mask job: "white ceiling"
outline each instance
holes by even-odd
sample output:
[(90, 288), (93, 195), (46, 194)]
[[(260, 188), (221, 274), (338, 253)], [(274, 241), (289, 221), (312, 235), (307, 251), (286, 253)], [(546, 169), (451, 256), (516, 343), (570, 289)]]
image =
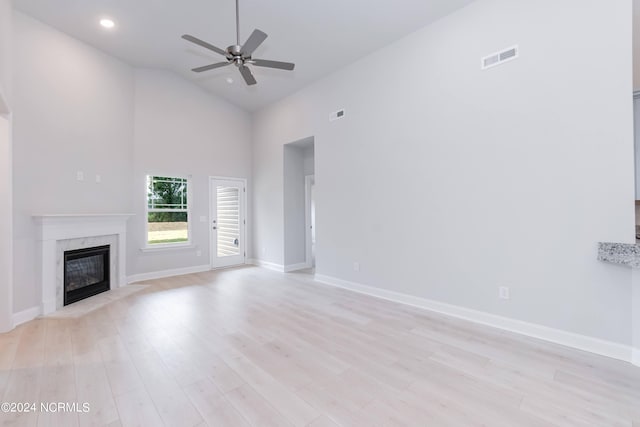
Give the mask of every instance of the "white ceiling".
[[(181, 34), (188, 33), (224, 49), (235, 42), (235, 0), (14, 0), (15, 8), (56, 28), (136, 66), (168, 69), (176, 72), (206, 89), (249, 111), (255, 111), (290, 94), (357, 59), (418, 29), (468, 4), (474, 0), (240, 0), (240, 18), (241, 44), (256, 27), (267, 33), (270, 37), (253, 53), (256, 58), (296, 62), (296, 69), (292, 72), (252, 67), (258, 84), (249, 88), (245, 85), (235, 67), (227, 67), (196, 75), (188, 70), (194, 67), (222, 61), (223, 57), (180, 39)], [(112, 17), (118, 26), (113, 30), (104, 30), (97, 24), (101, 17)], [(402, 66), (408, 58), (388, 58)], [(234, 81), (231, 85), (225, 81), (230, 75)]]

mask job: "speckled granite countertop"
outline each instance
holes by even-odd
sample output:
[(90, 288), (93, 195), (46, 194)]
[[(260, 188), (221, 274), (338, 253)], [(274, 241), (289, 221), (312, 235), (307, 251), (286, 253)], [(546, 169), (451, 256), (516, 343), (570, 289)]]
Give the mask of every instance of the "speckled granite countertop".
[(636, 244), (613, 243), (607, 242), (600, 242), (598, 245), (598, 260), (618, 264), (625, 265), (634, 268), (640, 268), (640, 245)]

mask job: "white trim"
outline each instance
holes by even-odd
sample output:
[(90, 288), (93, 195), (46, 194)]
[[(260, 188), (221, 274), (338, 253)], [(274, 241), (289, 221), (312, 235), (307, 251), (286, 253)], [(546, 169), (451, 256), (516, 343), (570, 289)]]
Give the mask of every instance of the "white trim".
[(311, 267), (306, 263), (298, 263), (300, 264), (287, 265), (283, 267), (283, 271), (286, 272), (291, 272), (305, 269)]
[(313, 263), (312, 260), (312, 234), (311, 207), (311, 193), (312, 189), (313, 181), (315, 181), (315, 174), (305, 175), (305, 262), (306, 268), (311, 268)]
[[(632, 362), (632, 348), (626, 345), (574, 333), (514, 319), (423, 298), (377, 288), (324, 275), (315, 275), (315, 281), (328, 285), (416, 307), (454, 317), (516, 333), (593, 353), (628, 362)], [(634, 361), (640, 362), (640, 350), (635, 350)]]
[(11, 110), (9, 107), (6, 96), (5, 95), (2, 88), (0, 86), (0, 114), (5, 115), (9, 115)]
[[(180, 245), (193, 246), (192, 229), (193, 218), (192, 216), (193, 182), (193, 175), (171, 174), (155, 174), (147, 173), (145, 176), (145, 198), (144, 231), (144, 246), (140, 250), (144, 252), (149, 251), (149, 252), (163, 248), (171, 249)], [(148, 227), (149, 203), (148, 199), (149, 185), (149, 177), (168, 177), (188, 180), (187, 181), (187, 207), (186, 211), (187, 215), (187, 228), (188, 237), (186, 242), (170, 243), (164, 243), (148, 244)], [(175, 210), (175, 212), (185, 212), (182, 210)], [(152, 211), (157, 212), (158, 208)], [(158, 211), (167, 211), (161, 209)]]
[(248, 179), (240, 177), (220, 176), (209, 176), (210, 180), (212, 179), (217, 180), (229, 180), (244, 181), (245, 185)]
[(140, 251), (146, 253), (162, 252), (176, 250), (181, 250), (196, 249), (198, 245), (190, 244), (159, 244), (158, 247), (151, 246), (140, 248)]
[(1, 229), (3, 234), (2, 249), (0, 249), (3, 258), (0, 262), (3, 266), (4, 271), (0, 272), (0, 285), (3, 289), (0, 292), (0, 333), (9, 331), (14, 328), (13, 321), (13, 296), (14, 290), (13, 259), (14, 257), (12, 243), (13, 244), (13, 172), (12, 154), (13, 150), (12, 135), (12, 117), (6, 104), (2, 90), (0, 87), (0, 121), (4, 122), (3, 129), (6, 124), (6, 133), (0, 134), (0, 139), (6, 138), (6, 146), (0, 147), (0, 151), (3, 152), (2, 165), (3, 172), (0, 178), (3, 182), (2, 199), (3, 209)]
[[(247, 250), (247, 241), (248, 203), (247, 178), (213, 176), (209, 176), (209, 212), (208, 225), (209, 229), (210, 269), (215, 269), (231, 267), (250, 263), (246, 256)], [(212, 202), (212, 196), (213, 182), (216, 180), (236, 181), (241, 182), (243, 189), (243, 203), (242, 210), (243, 230), (242, 234), (243, 246), (243, 260), (240, 264), (225, 266), (219, 266), (215, 265), (215, 255), (214, 257), (215, 244), (213, 236), (213, 229), (211, 221), (213, 217)]]
[(210, 265), (201, 265), (197, 266), (157, 271), (145, 273), (135, 274), (127, 277), (127, 284), (129, 284), (141, 281), (158, 279), (176, 276), (210, 271)]
[(635, 365), (640, 367), (640, 349), (633, 349), (632, 352), (632, 358), (631, 363), (633, 363)]
[(249, 259), (248, 262), (250, 264), (261, 267), (271, 270), (279, 272), (284, 272), (285, 270), (283, 265), (278, 264), (266, 261), (255, 259)]
[(13, 327), (15, 327), (34, 319), (39, 316), (40, 316), (42, 312), (40, 307), (36, 306), (13, 314), (12, 321)]

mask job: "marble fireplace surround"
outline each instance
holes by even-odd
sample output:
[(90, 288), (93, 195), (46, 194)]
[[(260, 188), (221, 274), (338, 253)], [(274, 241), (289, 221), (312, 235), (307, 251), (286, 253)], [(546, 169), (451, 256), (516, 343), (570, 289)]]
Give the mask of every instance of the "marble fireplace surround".
[(134, 214), (44, 214), (34, 216), (38, 229), (37, 237), (38, 257), (36, 264), (39, 268), (42, 294), (41, 314), (45, 315), (55, 312), (63, 307), (63, 259), (64, 251), (99, 246), (110, 245), (110, 264), (111, 290), (126, 285), (126, 222)]

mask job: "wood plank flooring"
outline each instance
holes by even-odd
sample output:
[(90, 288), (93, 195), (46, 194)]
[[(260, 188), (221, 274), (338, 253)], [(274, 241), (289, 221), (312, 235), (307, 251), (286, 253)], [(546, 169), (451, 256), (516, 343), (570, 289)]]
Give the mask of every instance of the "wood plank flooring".
[(617, 426), (640, 427), (640, 369), (629, 364), (378, 299), (313, 283), (310, 275), (275, 273), (255, 266), (144, 282), (150, 287), (76, 319), (37, 319), (0, 336), (0, 394), (3, 402), (89, 402), (89, 413), (62, 412), (0, 413), (1, 425), (32, 426), (315, 426)]

